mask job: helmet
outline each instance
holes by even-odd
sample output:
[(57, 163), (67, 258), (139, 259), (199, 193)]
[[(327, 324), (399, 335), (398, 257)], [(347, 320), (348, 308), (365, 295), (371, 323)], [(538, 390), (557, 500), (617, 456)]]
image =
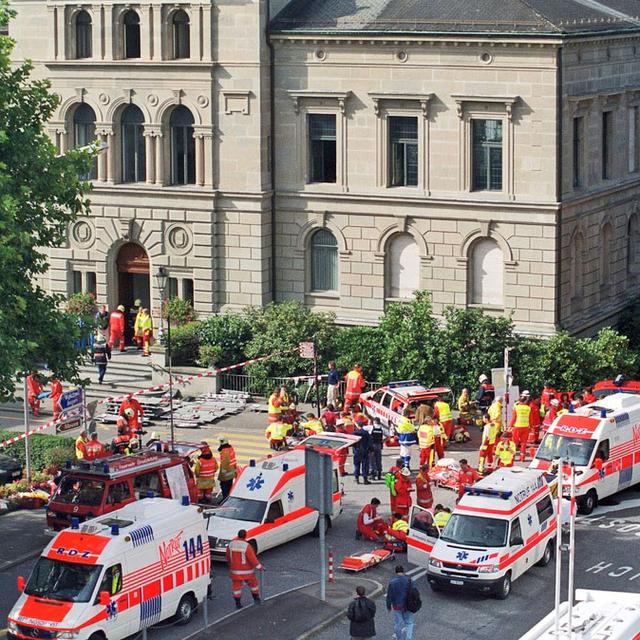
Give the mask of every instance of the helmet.
[(134, 307), (140, 307), (142, 306), (142, 302), (139, 298), (134, 301)]
[(102, 344), (106, 342), (106, 341), (105, 337), (101, 334), (97, 334), (94, 339), (95, 343), (100, 344)]
[(530, 392), (527, 390), (523, 390), (521, 394), (522, 397), (530, 397)]
[(406, 476), (410, 476), (410, 472), (411, 473), (408, 467), (403, 467), (401, 471), (400, 470), (401, 475)]
[(488, 381), (488, 377), (484, 374), (481, 374), (478, 379), (480, 383), (483, 383)]
[(129, 441), (129, 447), (130, 449), (137, 448), (138, 446), (138, 440), (136, 437), (132, 437)]
[(125, 311), (125, 307), (123, 305), (119, 305), (117, 308), (117, 310), (124, 313)]
[(454, 434), (454, 438), (455, 442), (459, 443), (463, 443), (465, 438), (464, 437), (464, 432), (461, 430), (459, 430)]
[(230, 444), (229, 443), (228, 438), (224, 437), (219, 437), (218, 441), (220, 445)]
[(157, 432), (153, 431), (150, 436), (150, 439), (153, 440), (159, 440)]
[(124, 415), (125, 415), (130, 418), (134, 417), (135, 413), (135, 411), (131, 408), (127, 408), (126, 410), (125, 408)]
[(559, 400), (555, 398), (553, 398), (550, 400), (550, 404), (553, 406), (559, 406)]

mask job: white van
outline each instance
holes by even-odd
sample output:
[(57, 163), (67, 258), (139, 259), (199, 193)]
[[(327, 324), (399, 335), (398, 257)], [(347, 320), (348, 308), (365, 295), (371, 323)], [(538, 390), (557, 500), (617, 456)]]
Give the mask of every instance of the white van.
[(465, 589), (494, 594), (501, 599), (507, 598), (511, 590), (511, 583), (535, 564), (546, 566), (553, 556), (556, 521), (556, 514), (551, 492), (543, 472), (512, 467), (499, 469), (471, 487), (465, 487), (465, 493), (441, 533), (429, 523), (429, 518), (420, 507), (414, 507), (411, 514), (408, 547), (408, 561), (428, 568), (427, 578), (433, 591), (442, 588)]
[[(640, 397), (634, 394), (618, 393), (600, 399), (596, 402), (582, 407), (571, 413), (565, 413), (556, 418), (544, 437), (530, 465), (532, 469), (549, 470), (555, 459), (560, 458), (576, 464), (576, 493), (579, 511), (587, 516), (597, 506), (598, 500), (616, 493), (640, 481)], [(565, 492), (568, 496), (568, 484), (565, 480)]]
[(318, 512), (305, 506), (305, 448), (310, 447), (333, 456), (332, 492), (333, 500), (333, 513), (327, 516), (323, 526), (327, 529), (342, 512), (342, 494), (338, 473), (337, 452), (355, 444), (360, 438), (354, 435), (323, 432), (303, 440), (294, 450), (274, 455), (258, 462), (252, 461), (241, 472), (235, 482), (229, 495), (220, 505), (209, 512), (208, 534), (213, 560), (225, 560), (228, 543), (236, 537), (240, 529), (247, 530), (247, 539), (258, 553), (309, 533), (318, 533), (320, 527)]
[[(634, 593), (578, 589), (576, 593), (576, 604), (574, 604), (570, 624), (568, 613), (568, 601), (560, 604), (560, 637), (575, 640), (640, 640), (640, 594)], [(522, 636), (519, 640), (556, 640), (555, 624), (556, 618), (554, 610)]]
[(120, 640), (174, 615), (181, 624), (188, 622), (210, 586), (210, 558), (204, 518), (199, 507), (159, 498), (147, 498), (127, 505), (123, 508), (80, 524), (74, 520), (72, 527), (59, 532), (44, 550), (27, 581), (19, 576), (18, 586), (22, 593), (8, 616), (8, 635), (9, 639), (64, 638), (78, 640)]

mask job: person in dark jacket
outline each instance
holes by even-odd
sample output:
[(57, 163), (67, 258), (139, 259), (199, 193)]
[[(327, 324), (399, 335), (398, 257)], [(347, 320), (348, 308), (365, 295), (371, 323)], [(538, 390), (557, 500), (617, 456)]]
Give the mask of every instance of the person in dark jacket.
[(370, 469), (371, 479), (382, 480), (382, 454), (384, 437), (384, 433), (382, 425), (379, 420), (375, 419), (369, 430), (371, 439), (370, 460)]
[(349, 604), (347, 611), (347, 617), (350, 621), (350, 635), (353, 640), (366, 640), (371, 638), (376, 635), (375, 624), (376, 605), (373, 601), (366, 597), (365, 587), (361, 586), (356, 586), (356, 596), (353, 601)]
[(354, 474), (357, 484), (360, 484), (360, 475), (362, 475), (365, 484), (371, 484), (368, 478), (369, 474), (369, 459), (371, 444), (371, 435), (364, 429), (364, 425), (356, 423), (356, 428), (352, 434), (361, 438), (353, 447), (353, 452)]
[(111, 349), (107, 343), (103, 335), (99, 334), (95, 339), (92, 350), (92, 361), (97, 365), (98, 373), (98, 383), (102, 384), (107, 369), (108, 361), (111, 357)]
[(398, 640), (412, 640), (414, 621), (414, 614), (407, 609), (407, 602), (411, 583), (411, 579), (405, 575), (403, 566), (399, 565), (395, 567), (395, 577), (391, 579), (387, 587), (386, 606), (388, 611), (393, 611), (394, 615), (394, 624), (395, 638)]

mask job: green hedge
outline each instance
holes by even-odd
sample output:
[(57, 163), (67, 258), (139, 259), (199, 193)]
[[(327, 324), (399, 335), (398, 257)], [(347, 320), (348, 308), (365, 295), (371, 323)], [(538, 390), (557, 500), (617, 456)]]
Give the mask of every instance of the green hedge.
[[(75, 456), (75, 437), (70, 437), (41, 434), (36, 434), (29, 437), (30, 457), (33, 471), (41, 472), (53, 465), (59, 467), (63, 466), (66, 460), (73, 460)], [(24, 465), (26, 464), (25, 449), (24, 439), (1, 449), (0, 453), (18, 459)], [(16, 436), (19, 432), (3, 430), (0, 433), (0, 442)]]
[(192, 322), (184, 325), (171, 328), (172, 364), (178, 366), (191, 366), (197, 363), (199, 352), (199, 322)]

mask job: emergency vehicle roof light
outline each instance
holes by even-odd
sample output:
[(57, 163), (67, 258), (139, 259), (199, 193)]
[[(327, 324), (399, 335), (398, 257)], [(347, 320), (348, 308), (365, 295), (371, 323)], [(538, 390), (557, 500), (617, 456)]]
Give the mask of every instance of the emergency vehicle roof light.
[(117, 524), (112, 524), (111, 527), (111, 535), (114, 536), (118, 536), (119, 534), (119, 525)]
[(289, 467), (288, 463), (283, 463), (282, 468), (283, 472), (284, 472), (288, 471)]
[(73, 529), (79, 529), (79, 518), (77, 517), (72, 517), (71, 520), (70, 528)]
[(397, 381), (389, 382), (387, 386), (389, 387), (387, 388), (394, 388), (402, 386), (412, 386), (419, 385), (421, 381), (417, 380), (405, 380), (401, 381)]
[(67, 469), (71, 469), (72, 467), (72, 461), (70, 460), (66, 460), (65, 464), (65, 468)]
[(155, 496), (154, 492), (150, 490), (148, 490), (146, 496), (148, 498), (154, 498)]
[(602, 418), (606, 418), (607, 416), (607, 410), (603, 408), (600, 412), (600, 417)]
[(108, 474), (109, 472), (109, 466), (106, 462), (103, 466), (103, 473)]
[(575, 413), (575, 410), (573, 404), (569, 404), (568, 411), (570, 413)]
[(503, 499), (508, 499), (512, 496), (513, 492), (511, 491), (486, 488), (482, 488), (474, 486), (469, 485), (465, 485), (464, 488), (465, 493), (472, 495), (481, 496), (486, 496), (499, 497)]
[(183, 495), (182, 498), (181, 502), (182, 506), (189, 506), (190, 504), (189, 496), (187, 495)]
[(256, 462), (255, 459), (251, 459), (249, 462), (249, 466), (251, 467), (255, 467), (256, 466)]
[(624, 382), (624, 377), (622, 374), (618, 374), (613, 381), (613, 384), (618, 387), (622, 386), (622, 385)]
[(161, 452), (162, 450), (162, 444), (161, 442), (157, 442), (155, 445), (155, 449), (157, 452)]

